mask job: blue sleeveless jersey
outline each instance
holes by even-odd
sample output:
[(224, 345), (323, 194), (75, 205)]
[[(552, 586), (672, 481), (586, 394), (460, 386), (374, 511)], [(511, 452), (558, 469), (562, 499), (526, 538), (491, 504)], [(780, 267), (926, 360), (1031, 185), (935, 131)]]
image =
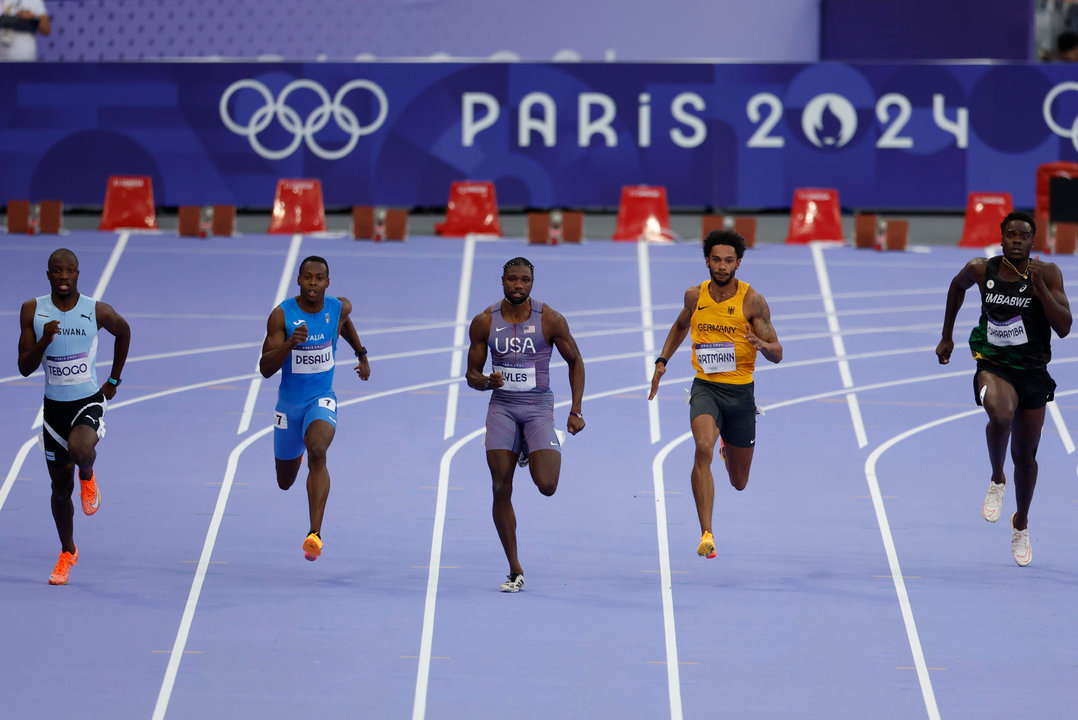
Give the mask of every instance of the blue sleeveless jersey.
[(75, 401), (92, 396), (100, 389), (97, 380), (95, 367), (98, 343), (98, 329), (96, 315), (96, 299), (82, 294), (73, 309), (65, 312), (56, 308), (49, 294), (37, 298), (34, 319), (35, 338), (41, 339), (45, 324), (54, 320), (60, 320), (58, 332), (46, 349), (41, 365), (46, 377), (45, 397), (59, 401)]
[(285, 330), (286, 338), (290, 336), (298, 324), (306, 323), (308, 330), (307, 341), (292, 349), (282, 368), (282, 377), (279, 389), (279, 397), (290, 402), (300, 402), (314, 399), (333, 392), (333, 372), (335, 361), (335, 352), (342, 305), (339, 297), (325, 296), (322, 310), (316, 313), (309, 314), (302, 311), (294, 297), (283, 301), (280, 305), (284, 313)]

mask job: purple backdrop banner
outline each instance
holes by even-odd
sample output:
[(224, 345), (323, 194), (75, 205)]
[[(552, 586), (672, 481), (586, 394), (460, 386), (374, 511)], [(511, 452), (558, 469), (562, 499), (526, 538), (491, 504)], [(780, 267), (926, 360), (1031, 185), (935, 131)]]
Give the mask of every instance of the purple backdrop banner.
[(546, 0), (539, 2), (495, 0), (177, 0), (45, 0), (53, 21), (53, 35), (39, 40), (39, 60), (85, 61), (214, 57), (256, 59), (263, 56), (299, 61), (350, 61), (356, 58), (440, 58), (545, 61), (638, 61), (730, 58), (774, 62), (818, 60), (820, 0), (768, 0), (764, 3), (741, 0), (587, 0)]
[(963, 208), (969, 191), (1008, 191), (1019, 206), (1032, 206), (1037, 164), (1078, 158), (1078, 84), (1070, 67), (1041, 65), (655, 64), (455, 64), (451, 63), (267, 64), (179, 63), (75, 65), (42, 63), (6, 65), (0, 84), (0, 200), (58, 198), (70, 204), (100, 205), (108, 174), (152, 175), (159, 206), (218, 203), (267, 208), (278, 177), (321, 178), (327, 205), (444, 206), (452, 180), (492, 180), (504, 206), (612, 207), (625, 184), (665, 185), (673, 207), (786, 208), (797, 187), (836, 187), (846, 208)]

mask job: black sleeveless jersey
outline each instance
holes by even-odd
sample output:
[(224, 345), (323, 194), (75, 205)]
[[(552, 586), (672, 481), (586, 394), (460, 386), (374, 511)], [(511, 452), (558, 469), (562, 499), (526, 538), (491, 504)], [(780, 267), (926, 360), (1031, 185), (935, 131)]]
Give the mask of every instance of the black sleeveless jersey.
[(1027, 369), (1044, 368), (1051, 359), (1050, 337), (1051, 329), (1041, 304), (1033, 292), (1031, 280), (1020, 278), (1014, 282), (1000, 280), (999, 273), (1003, 258), (998, 256), (987, 260), (984, 285), (981, 289), (982, 310), (979, 322), (970, 334), (969, 344), (975, 359), (989, 361), (1002, 366), (1020, 370)]

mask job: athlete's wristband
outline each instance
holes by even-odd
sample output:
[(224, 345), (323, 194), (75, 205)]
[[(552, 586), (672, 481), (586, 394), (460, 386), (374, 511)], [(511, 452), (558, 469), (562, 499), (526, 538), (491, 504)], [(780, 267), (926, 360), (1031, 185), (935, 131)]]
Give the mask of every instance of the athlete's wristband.
[(114, 386), (118, 386), (121, 384), (122, 380), (117, 378), (109, 377), (107, 381), (110, 384)]
[(367, 350), (365, 347), (361, 346), (355, 353), (356, 358), (361, 358), (367, 355)]
[(667, 363), (667, 359), (661, 356), (660, 356), (655, 359), (655, 364), (657, 364), (661, 362), (665, 366)]

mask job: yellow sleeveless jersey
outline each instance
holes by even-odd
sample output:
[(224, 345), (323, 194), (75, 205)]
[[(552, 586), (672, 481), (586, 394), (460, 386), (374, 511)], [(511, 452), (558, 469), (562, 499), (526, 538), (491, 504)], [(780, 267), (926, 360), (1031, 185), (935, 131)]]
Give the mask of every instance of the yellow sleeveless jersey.
[(697, 308), (691, 316), (690, 327), (693, 354), (692, 362), (699, 378), (711, 381), (732, 384), (747, 384), (753, 381), (756, 354), (756, 350), (745, 338), (745, 328), (748, 323), (743, 308), (744, 299), (750, 285), (738, 280), (738, 289), (733, 297), (717, 303), (708, 292), (709, 280), (701, 284)]

